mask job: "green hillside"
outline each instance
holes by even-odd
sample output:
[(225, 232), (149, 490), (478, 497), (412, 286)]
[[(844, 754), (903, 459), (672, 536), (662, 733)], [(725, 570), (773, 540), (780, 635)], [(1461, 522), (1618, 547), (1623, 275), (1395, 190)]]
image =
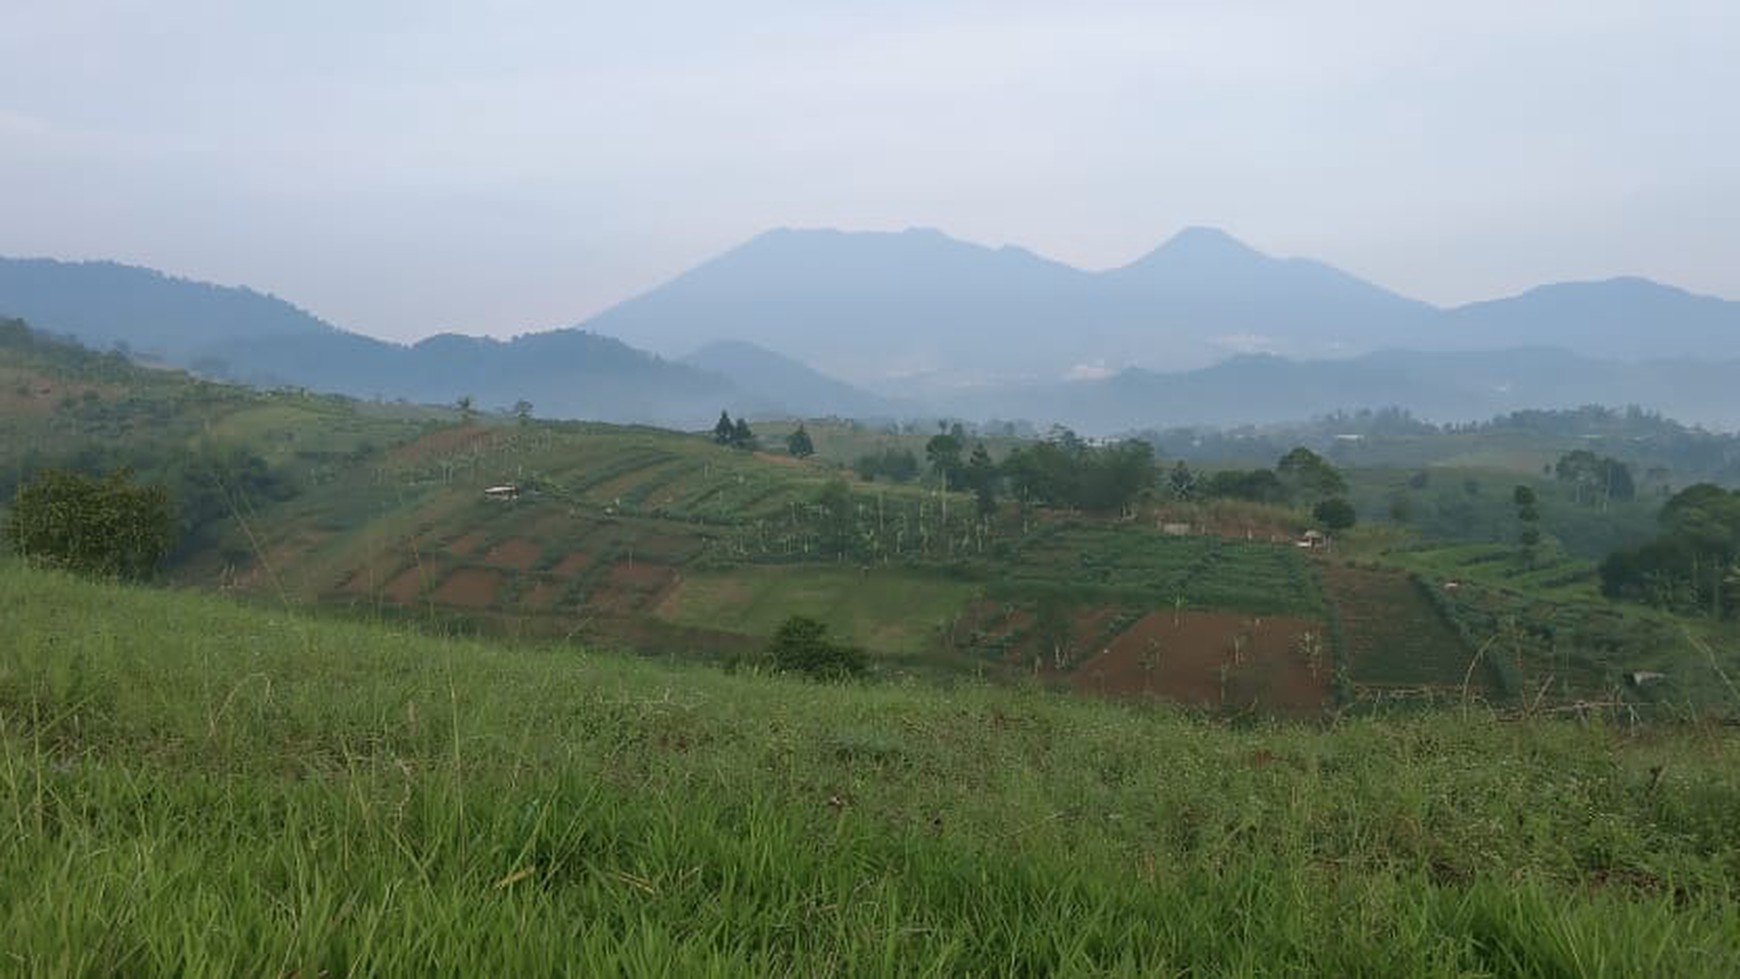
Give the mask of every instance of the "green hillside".
[[(881, 673), (1038, 680), (1085, 693), (1297, 715), (1406, 700), (1484, 699), (1542, 707), (1594, 701), (1657, 712), (1721, 709), (1729, 695), (1721, 676), (1740, 674), (1732, 629), (1616, 605), (1594, 594), (1589, 560), (1548, 547), (1524, 568), (1506, 544), (1425, 544), (1404, 525), (1351, 535), (1343, 551), (1303, 553), (1292, 540), (1309, 519), (1299, 510), (1227, 500), (1192, 503), (1157, 498), (1104, 515), (1002, 502), (982, 515), (970, 493), (939, 493), (935, 482), (865, 481), (842, 463), (895, 447), (923, 457), (926, 433), (881, 434), (848, 422), (811, 421), (817, 458), (724, 448), (707, 436), (640, 427), (555, 422), (218, 385), (47, 340), (13, 323), (0, 333), (0, 491), (45, 465), (100, 471), (130, 466), (141, 480), (166, 483), (181, 508), (182, 543), (165, 575), (166, 582), (425, 629), (537, 641), (558, 638), (652, 654), (732, 661), (757, 654), (788, 615), (818, 618), (841, 640), (863, 647)], [(1487, 521), (1514, 534), (1515, 515), (1500, 493), (1432, 477), (1427, 491), (1480, 499)], [(1637, 690), (1626, 679), (1642, 669), (1672, 681)], [(1376, 487), (1405, 474), (1359, 473), (1359, 482)], [(763, 445), (781, 444), (784, 427), (764, 425)], [(991, 443), (1000, 457), (1019, 445), (1007, 436)], [(484, 492), (512, 485), (511, 500)]]
[(1739, 743), (1732, 728), (1626, 730), (1542, 721), (1496, 725), (1478, 713), (1345, 722), (1330, 728), (1226, 726), (1013, 688), (823, 685), (593, 654), (565, 646), (510, 648), (243, 607), (210, 597), (116, 588), (0, 564), (0, 905), (0, 949), (21, 974), (230, 975), (620, 974), (985, 975), (1733, 975), (1740, 965)]

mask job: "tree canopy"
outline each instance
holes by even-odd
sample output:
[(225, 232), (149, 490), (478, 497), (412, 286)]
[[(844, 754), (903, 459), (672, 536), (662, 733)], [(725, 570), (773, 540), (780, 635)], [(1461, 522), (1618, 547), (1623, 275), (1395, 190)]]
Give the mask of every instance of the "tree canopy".
[(1711, 483), (1692, 485), (1669, 499), (1658, 514), (1662, 534), (1640, 547), (1615, 551), (1599, 566), (1603, 592), (1611, 597), (1631, 599), (1682, 611), (1707, 611), (1715, 617), (1731, 617), (1740, 611), (1740, 491), (1730, 491)]
[(21, 487), (1, 529), (13, 548), (25, 558), (85, 574), (136, 579), (149, 577), (175, 546), (177, 522), (175, 510), (164, 487), (136, 485), (128, 470), (118, 470), (100, 478), (73, 471), (50, 469), (38, 473)]
[(1065, 430), (1062, 436), (1012, 450), (1000, 468), (1014, 496), (1026, 502), (1054, 506), (1071, 506), (1091, 511), (1110, 512), (1132, 505), (1157, 479), (1154, 450), (1148, 442), (1128, 439), (1107, 446), (1092, 446)]

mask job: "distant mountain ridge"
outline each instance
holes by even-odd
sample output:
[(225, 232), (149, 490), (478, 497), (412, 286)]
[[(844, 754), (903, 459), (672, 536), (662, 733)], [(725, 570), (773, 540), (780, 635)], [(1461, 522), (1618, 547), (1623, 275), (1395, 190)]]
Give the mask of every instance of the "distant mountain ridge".
[[(257, 384), (292, 384), (359, 395), (446, 403), (465, 393), (489, 408), (529, 399), (541, 414), (689, 426), (709, 423), (723, 407), (734, 413), (913, 417), (939, 413), (1058, 420), (1102, 431), (1179, 421), (1239, 423), (1394, 405), (1439, 419), (1476, 418), (1522, 406), (1639, 403), (1697, 423), (1736, 424), (1719, 366), (1740, 361), (1740, 304), (1634, 278), (1540, 286), (1516, 296), (1440, 310), (1314, 260), (1267, 256), (1220, 230), (1190, 227), (1126, 266), (1093, 273), (1018, 248), (971, 245), (929, 228), (892, 233), (781, 229), (767, 232), (575, 327), (496, 340), (442, 334), (408, 347), (341, 330), (276, 297), (105, 262), (0, 259), (0, 311), (103, 349), (123, 342), (138, 354)], [(1548, 349), (1559, 359), (1533, 373), (1519, 372), (1531, 357), (1458, 357), (1522, 347)]]
[(1740, 376), (1740, 359), (1721, 361), (1664, 360), (1630, 364), (1586, 357), (1555, 348), (1522, 348), (1480, 352), (1382, 351), (1353, 358), (1301, 362), (1264, 354), (1237, 356), (1202, 369), (1162, 373), (1133, 367), (1101, 380), (1036, 384), (962, 393), (942, 406), (961, 417), (1038, 417), (1094, 434), (1189, 425), (1216, 427), (1286, 422), (1393, 406), (1432, 422), (1473, 421), (1517, 410), (1638, 405), (1690, 423), (1740, 429), (1740, 397), (1735, 396), (1734, 379)]
[(169, 360), (188, 360), (207, 348), (235, 341), (238, 324), (244, 324), (246, 337), (274, 336), (331, 338), (342, 330), (285, 301), (244, 287), (228, 287), (171, 276), (155, 270), (111, 262), (62, 262), (57, 260), (0, 258), (0, 308), (7, 314), (76, 337), (87, 346), (106, 349), (119, 344)]
[(1270, 257), (1215, 228), (1189, 228), (1127, 266), (1096, 272), (1080, 270), (1019, 248), (978, 246), (926, 228), (894, 233), (783, 229), (764, 233), (590, 319), (585, 326), (672, 355), (720, 340), (741, 340), (780, 351), (856, 383), (926, 395), (961, 386), (1058, 379), (1078, 367), (1175, 369), (1205, 366), (1232, 354), (1263, 352), (1301, 359), (1357, 355), (1383, 349), (1474, 350), (1532, 344), (1609, 357), (1740, 357), (1740, 304), (1637, 279), (1547, 285), (1516, 296), (1446, 309), (1406, 297), (1313, 259)]

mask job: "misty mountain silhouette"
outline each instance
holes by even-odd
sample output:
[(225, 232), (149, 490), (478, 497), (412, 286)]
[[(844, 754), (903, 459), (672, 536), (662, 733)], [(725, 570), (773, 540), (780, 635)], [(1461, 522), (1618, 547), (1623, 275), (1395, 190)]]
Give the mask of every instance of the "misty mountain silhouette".
[[(912, 415), (937, 411), (1067, 421), (1098, 430), (1183, 420), (1230, 422), (1295, 419), (1330, 410), (1397, 405), (1437, 418), (1472, 418), (1509, 407), (1638, 402), (1695, 421), (1734, 422), (1720, 365), (1740, 358), (1740, 304), (1636, 278), (1545, 285), (1511, 297), (1440, 310), (1311, 259), (1270, 257), (1216, 228), (1189, 228), (1128, 265), (1094, 273), (1015, 247), (987, 248), (925, 228), (896, 233), (782, 229), (766, 232), (572, 329), (526, 334), (507, 342), (444, 334), (408, 347), (341, 330), (276, 297), (105, 262), (0, 259), (0, 312), (103, 349), (123, 342), (138, 354), (237, 380), (442, 403), (470, 393), (481, 407), (504, 407), (524, 397), (545, 415), (689, 425), (710, 423), (720, 408), (764, 414)], [(1446, 352), (1488, 352), (1519, 347), (1551, 348), (1548, 366), (1526, 373), (1531, 357), (1449, 357)]]

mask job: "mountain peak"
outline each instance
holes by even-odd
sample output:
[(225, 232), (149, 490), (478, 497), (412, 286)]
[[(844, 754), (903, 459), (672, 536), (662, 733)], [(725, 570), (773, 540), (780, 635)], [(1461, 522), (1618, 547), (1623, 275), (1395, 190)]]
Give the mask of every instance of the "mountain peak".
[(1221, 229), (1205, 226), (1190, 226), (1179, 231), (1155, 249), (1125, 268), (1166, 265), (1187, 266), (1244, 266), (1256, 263), (1265, 263), (1275, 261)]
[(1184, 228), (1178, 232), (1161, 247), (1168, 248), (1198, 248), (1207, 247), (1234, 248), (1246, 251), (1254, 250), (1224, 230), (1212, 226), (1192, 225)]

